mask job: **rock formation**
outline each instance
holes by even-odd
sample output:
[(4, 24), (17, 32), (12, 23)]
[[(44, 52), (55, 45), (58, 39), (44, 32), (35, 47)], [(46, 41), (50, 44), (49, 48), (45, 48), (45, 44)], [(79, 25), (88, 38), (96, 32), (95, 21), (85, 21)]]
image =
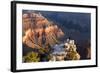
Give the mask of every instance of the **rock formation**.
[(53, 45), (60, 42), (57, 40), (62, 37), (64, 34), (62, 30), (54, 23), (50, 21), (44, 17), (39, 13), (31, 12), (32, 13), (27, 13), (23, 14), (23, 18), (22, 16), (23, 20), (23, 23), (22, 21), (23, 27), (23, 43), (32, 48), (39, 48), (37, 49), (43, 48), (47, 48), (44, 46), (48, 45), (52, 46)]

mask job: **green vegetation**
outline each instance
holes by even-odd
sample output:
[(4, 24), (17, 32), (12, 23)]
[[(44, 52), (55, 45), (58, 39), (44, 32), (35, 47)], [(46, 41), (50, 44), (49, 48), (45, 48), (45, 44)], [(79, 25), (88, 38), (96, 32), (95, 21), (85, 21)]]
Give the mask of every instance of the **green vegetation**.
[(39, 54), (35, 52), (31, 52), (29, 53), (25, 56), (24, 56), (23, 60), (24, 58), (24, 62), (39, 62), (40, 60)]

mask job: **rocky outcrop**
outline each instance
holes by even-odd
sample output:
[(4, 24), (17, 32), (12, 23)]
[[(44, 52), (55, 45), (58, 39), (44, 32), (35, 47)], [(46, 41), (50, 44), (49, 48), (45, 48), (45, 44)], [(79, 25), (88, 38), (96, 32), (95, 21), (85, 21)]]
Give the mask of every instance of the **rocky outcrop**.
[(64, 34), (62, 30), (54, 23), (50, 21), (44, 17), (39, 13), (31, 12), (33, 13), (27, 13), (23, 14), (23, 18), (22, 16), (23, 20), (23, 35), (24, 33), (23, 38), (23, 43), (32, 48), (45, 48), (46, 45), (50, 45), (51, 46), (55, 44), (55, 43), (59, 43), (58, 39), (62, 37)]

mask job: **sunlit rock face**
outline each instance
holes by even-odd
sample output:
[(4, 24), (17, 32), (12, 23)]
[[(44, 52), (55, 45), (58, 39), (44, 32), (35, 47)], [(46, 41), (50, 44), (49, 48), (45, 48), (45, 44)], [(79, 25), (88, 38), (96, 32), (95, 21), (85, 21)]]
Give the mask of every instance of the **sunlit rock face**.
[(23, 43), (24, 43), (28, 46), (33, 48), (37, 48), (38, 47), (39, 49), (39, 45), (41, 47), (43, 47), (43, 45), (48, 45), (46, 44), (53, 45), (56, 43), (58, 43), (57, 39), (61, 38), (64, 34), (62, 30), (54, 23), (50, 21), (44, 17), (39, 13), (31, 12), (33, 13), (27, 13), (23, 14), (23, 18), (22, 16), (23, 20), (23, 35), (24, 33), (23, 39)]
[(51, 60), (54, 61), (58, 61), (71, 60), (80, 60), (80, 55), (77, 51), (77, 48), (75, 42), (74, 44), (74, 40), (71, 40), (67, 39), (66, 43), (57, 45), (57, 43), (54, 47), (53, 45), (52, 58)]

